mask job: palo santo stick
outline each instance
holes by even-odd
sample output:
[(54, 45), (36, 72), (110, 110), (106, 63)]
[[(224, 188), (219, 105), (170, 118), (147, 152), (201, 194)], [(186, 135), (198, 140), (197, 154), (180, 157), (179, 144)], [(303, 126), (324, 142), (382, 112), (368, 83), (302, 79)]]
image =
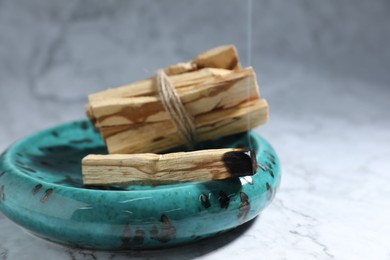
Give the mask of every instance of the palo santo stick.
[[(88, 96), (89, 102), (92, 102), (99, 99), (131, 97), (144, 96), (149, 96), (155, 94), (157, 90), (156, 86), (155, 77), (146, 79), (122, 86), (115, 88), (109, 89), (96, 93), (92, 94)], [(174, 75), (169, 77), (178, 92), (182, 88), (195, 85), (200, 84), (206, 81), (210, 80), (210, 77), (216, 77), (225, 75), (231, 73), (230, 70), (214, 68), (206, 68), (195, 71), (189, 72), (184, 74)]]
[[(109, 153), (130, 153), (157, 152), (179, 146), (184, 143), (177, 134), (176, 129), (172, 122), (168, 120), (162, 122), (124, 126), (109, 127), (101, 129), (102, 135), (106, 142)], [(195, 125), (199, 141), (209, 140), (217, 136), (224, 136), (243, 132), (249, 129), (265, 123), (268, 119), (268, 105), (265, 99), (255, 99), (241, 104), (232, 108), (216, 110), (212, 112), (203, 114), (195, 117)]]
[[(155, 77), (152, 77), (116, 88), (110, 89), (105, 90), (100, 92), (89, 95), (88, 98), (89, 102), (86, 106), (86, 111), (88, 116), (92, 122), (96, 122), (93, 107), (95, 103), (99, 104), (99, 102), (110, 99), (121, 98), (119, 99), (136, 97), (143, 96), (143, 97), (148, 96), (156, 95), (157, 90)], [(230, 70), (210, 68), (203, 69), (179, 75), (174, 75), (169, 77), (175, 87), (176, 91), (180, 93), (181, 89), (185, 89), (186, 87), (199, 85), (210, 80), (212, 78), (221, 76), (231, 73)]]
[[(194, 117), (198, 115), (210, 112), (214, 110), (223, 109), (236, 106), (246, 100), (251, 99), (259, 98), (259, 93), (254, 71), (251, 67), (240, 71), (209, 79), (209, 81), (200, 85), (189, 87), (184, 91), (178, 92), (180, 99), (188, 113)], [(148, 96), (146, 97), (120, 98), (112, 98), (95, 100), (89, 103), (90, 108), (96, 121), (95, 126), (99, 127), (121, 125), (139, 123), (158, 122), (171, 120), (167, 110), (166, 112), (158, 96)]]
[(209, 50), (197, 56), (197, 58), (191, 61), (184, 63), (180, 63), (170, 66), (165, 69), (165, 73), (168, 75), (175, 75), (184, 73), (196, 70), (202, 68), (220, 68), (230, 70), (241, 69), (239, 62), (238, 55), (237, 51), (234, 45), (224, 45)]
[(239, 62), (238, 54), (236, 49), (234, 45), (223, 45), (225, 46), (220, 46), (209, 50), (199, 55), (193, 62), (199, 68), (205, 67), (222, 68), (232, 70), (237, 69), (241, 69)]
[(196, 181), (215, 180), (251, 175), (257, 173), (257, 165), (256, 156), (253, 150), (237, 148), (229, 148), (227, 149), (218, 149), (202, 150), (191, 152), (182, 152), (159, 155), (150, 153), (140, 154), (93, 155), (86, 156), (82, 161), (82, 171), (84, 184), (89, 185), (127, 184), (135, 183), (140, 184), (154, 184), (175, 183)]

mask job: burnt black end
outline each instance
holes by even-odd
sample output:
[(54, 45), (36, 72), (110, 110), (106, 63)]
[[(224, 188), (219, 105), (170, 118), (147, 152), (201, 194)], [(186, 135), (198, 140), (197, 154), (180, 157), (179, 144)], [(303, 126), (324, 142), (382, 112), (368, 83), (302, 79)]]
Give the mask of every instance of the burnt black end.
[(251, 149), (237, 149), (237, 150), (225, 153), (222, 158), (224, 165), (226, 169), (232, 177), (238, 177), (252, 175), (257, 172), (257, 163), (255, 151)]

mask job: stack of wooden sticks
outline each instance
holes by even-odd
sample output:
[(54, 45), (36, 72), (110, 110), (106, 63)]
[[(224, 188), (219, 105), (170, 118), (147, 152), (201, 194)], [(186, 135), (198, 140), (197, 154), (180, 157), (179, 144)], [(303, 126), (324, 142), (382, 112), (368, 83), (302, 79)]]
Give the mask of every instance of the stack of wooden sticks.
[[(261, 98), (254, 71), (252, 67), (245, 68), (241, 67), (236, 49), (233, 45), (226, 45), (212, 49), (201, 54), (193, 60), (170, 66), (164, 69), (176, 91), (185, 109), (193, 119), (198, 140), (202, 141), (246, 131), (266, 122), (268, 118), (268, 105), (265, 99)], [(117, 160), (111, 160), (110, 164), (126, 159), (115, 154), (156, 153), (184, 144), (169, 113), (165, 110), (157, 90), (156, 77), (152, 77), (120, 87), (106, 90), (89, 96), (86, 110), (89, 118), (100, 132), (109, 152)], [(102, 158), (91, 155), (83, 160), (83, 173), (84, 177), (93, 172), (92, 168), (108, 157)], [(94, 183), (88, 177), (83, 180), (90, 184), (98, 184), (99, 180)], [(120, 179), (114, 183), (124, 183)]]

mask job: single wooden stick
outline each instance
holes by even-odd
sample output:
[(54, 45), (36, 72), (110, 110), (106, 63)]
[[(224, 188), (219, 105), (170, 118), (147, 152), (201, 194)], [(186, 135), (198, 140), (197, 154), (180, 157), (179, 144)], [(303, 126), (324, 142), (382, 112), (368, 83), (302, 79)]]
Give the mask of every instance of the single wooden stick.
[(86, 156), (82, 161), (82, 171), (84, 184), (89, 185), (131, 184), (150, 184), (154, 185), (159, 184), (189, 182), (193, 181), (220, 180), (233, 177), (252, 175), (257, 172), (257, 165), (256, 156), (253, 150), (238, 148), (228, 148), (226, 149), (218, 149), (202, 150), (191, 152), (184, 152), (165, 154), (161, 155), (149, 153), (141, 154), (90, 155)]
[[(175, 127), (171, 121), (167, 120), (163, 122), (159, 122), (126, 126), (120, 126), (101, 128), (101, 133), (106, 143), (110, 154), (125, 153), (140, 153), (149, 152), (156, 153), (184, 144), (178, 135)], [(268, 119), (268, 103), (263, 99), (256, 99), (243, 103), (236, 107), (232, 108), (222, 109), (200, 115), (195, 117), (195, 124), (199, 141), (208, 140), (217, 137), (229, 135), (244, 132), (261, 124), (264, 124)]]
[(167, 67), (165, 71), (167, 75), (175, 75), (184, 73), (207, 67), (208, 68), (219, 68), (231, 70), (236, 69), (241, 69), (241, 65), (240, 65), (237, 51), (234, 45), (223, 45), (209, 50), (199, 55), (193, 60), (188, 62), (180, 63)]
[[(238, 72), (234, 72), (217, 77), (210, 77), (208, 82), (201, 85), (195, 85), (190, 87), (186, 87), (184, 91), (177, 91), (181, 101), (190, 115), (195, 116), (218, 110), (236, 106), (248, 100), (259, 98), (259, 91), (255, 77), (255, 73), (251, 67)], [(99, 99), (90, 101), (89, 105), (89, 109), (96, 120), (95, 126), (100, 127), (122, 125), (128, 125), (138, 123), (160, 122), (162, 121), (171, 120), (168, 113), (164, 108), (158, 96), (143, 96), (139, 97), (115, 98)]]
[(196, 64), (198, 68), (207, 67), (218, 68), (222, 68), (232, 70), (237, 69), (241, 69), (241, 65), (240, 65), (237, 51), (234, 45), (222, 45), (224, 46), (219, 46), (209, 50), (199, 55), (198, 55), (196, 59), (191, 62)]
[[(155, 85), (155, 77), (152, 77), (114, 88), (110, 88), (106, 90), (89, 95), (88, 98), (89, 102), (93, 102), (100, 99), (115, 98), (135, 97), (140, 96), (148, 96), (156, 94), (157, 89)], [(222, 69), (214, 68), (206, 68), (199, 70), (190, 72), (182, 74), (174, 75), (170, 76), (170, 79), (178, 92), (181, 88), (185, 88), (189, 86), (197, 85), (207, 81), (212, 77), (217, 77), (221, 75), (223, 76), (232, 72), (231, 70)]]
[[(156, 95), (157, 90), (155, 77), (152, 77), (115, 88), (111, 88), (88, 96), (89, 101), (85, 108), (88, 116), (92, 122), (96, 122), (96, 117), (99, 117), (99, 112), (95, 115), (95, 106), (99, 106), (111, 99), (124, 99), (138, 97), (152, 97)], [(176, 75), (169, 76), (175, 88), (179, 94), (184, 91), (185, 92), (188, 87), (192, 88), (195, 86), (200, 85), (213, 79), (232, 73), (232, 71), (224, 69), (212, 68), (204, 68), (204, 69)]]

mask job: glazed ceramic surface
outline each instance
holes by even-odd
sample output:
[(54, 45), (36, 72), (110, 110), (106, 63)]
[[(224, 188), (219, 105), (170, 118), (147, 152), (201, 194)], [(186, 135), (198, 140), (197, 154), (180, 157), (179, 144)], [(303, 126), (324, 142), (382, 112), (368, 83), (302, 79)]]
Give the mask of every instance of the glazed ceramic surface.
[(239, 134), (201, 143), (197, 149), (232, 147), (251, 147), (256, 151), (259, 168), (255, 176), (216, 181), (196, 182), (157, 186), (134, 186), (86, 187), (82, 184), (81, 167), (81, 159), (88, 154), (102, 154), (107, 153), (99, 135), (87, 121), (78, 121), (43, 131), (15, 143), (0, 156), (0, 210), (13, 221), (36, 235), (55, 242), (80, 247), (111, 250), (157, 248), (168, 247), (191, 242), (227, 231), (256, 217), (274, 196), (280, 180), (280, 171), (278, 159), (272, 147), (263, 139), (254, 133)]

